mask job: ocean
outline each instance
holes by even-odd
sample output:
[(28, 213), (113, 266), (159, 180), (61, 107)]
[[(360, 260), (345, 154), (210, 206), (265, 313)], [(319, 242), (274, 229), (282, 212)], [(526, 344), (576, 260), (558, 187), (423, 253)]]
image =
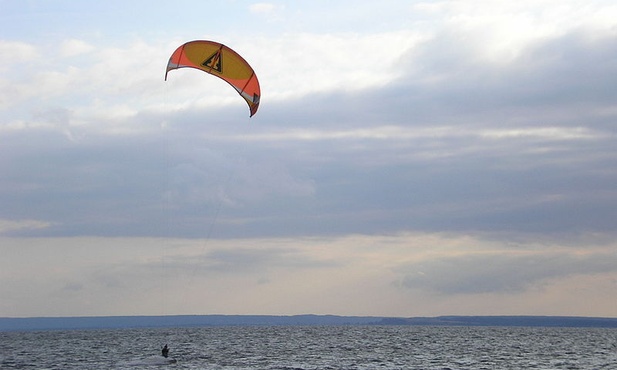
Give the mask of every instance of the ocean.
[[(236, 327), (217, 327), (146, 329), (101, 329), (93, 330), (0, 332), (0, 369), (153, 369), (280, 370), (369, 370), (416, 369), (437, 370), (487, 369), (512, 370), (531, 369), (617, 369), (617, 329), (589, 328), (485, 327), (374, 326), (308, 326)], [(170, 346), (170, 357), (176, 363), (165, 363), (159, 349), (166, 344)]]

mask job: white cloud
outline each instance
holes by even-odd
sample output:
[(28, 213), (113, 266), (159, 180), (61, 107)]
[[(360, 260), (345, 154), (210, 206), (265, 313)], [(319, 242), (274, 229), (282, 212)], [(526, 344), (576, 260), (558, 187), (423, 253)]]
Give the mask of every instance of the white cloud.
[(0, 40), (0, 68), (6, 68), (8, 66), (27, 61), (31, 61), (37, 58), (40, 54), (36, 46), (25, 42), (2, 40)]
[(252, 13), (265, 14), (271, 14), (277, 9), (277, 5), (276, 5), (272, 3), (254, 3), (256, 4), (252, 4), (249, 8)]
[(494, 63), (509, 63), (529, 47), (547, 40), (563, 36), (573, 31), (605, 34), (615, 32), (617, 8), (611, 1), (568, 1), (548, 0), (515, 2), (482, 0), (480, 1), (443, 1), (427, 3), (423, 2), (414, 5), (414, 9), (426, 13), (430, 19), (436, 20), (433, 31), (437, 30), (456, 38), (474, 53), (476, 58)]
[[(163, 47), (138, 41), (119, 47), (100, 46), (95, 49), (86, 40), (66, 39), (59, 51), (46, 47), (46, 54), (49, 62), (20, 76), (10, 76), (3, 81), (7, 88), (0, 102), (6, 109), (24, 104), (71, 109), (73, 124), (87, 124), (93, 120), (112, 122), (130, 118), (145, 110), (175, 110), (190, 107), (219, 107), (223, 105), (242, 106), (242, 101), (233, 90), (223, 82), (194, 70), (172, 71), (167, 82), (163, 81), (164, 63), (175, 46)], [(249, 45), (239, 39), (237, 48), (257, 71), (262, 87), (262, 95), (269, 97), (265, 102), (285, 99), (298, 99), (303, 96), (331, 91), (357, 91), (373, 86), (381, 86), (399, 77), (404, 72), (395, 66), (400, 57), (419, 41), (418, 36), (406, 31), (373, 35), (349, 34), (329, 35), (289, 34), (276, 39), (253, 39)], [(112, 129), (112, 124), (91, 127), (98, 130)]]
[(60, 56), (67, 58), (74, 57), (79, 55), (88, 53), (96, 49), (94, 46), (82, 40), (74, 39), (70, 39), (63, 41), (60, 47)]
[(27, 230), (32, 231), (30, 230), (44, 229), (49, 227), (53, 224), (47, 221), (35, 220), (20, 220), (0, 219), (0, 235), (13, 232)]
[(311, 94), (332, 91), (355, 91), (374, 86), (382, 86), (400, 76), (402, 71), (395, 66), (400, 57), (421, 40), (420, 36), (408, 31), (402, 31), (368, 35), (351, 33), (323, 35), (319, 34), (299, 33), (287, 34), (275, 39), (266, 39), (253, 40), (251, 45), (242, 46), (242, 50), (247, 50), (250, 62), (254, 67), (260, 79), (264, 96), (268, 96), (270, 100), (294, 99)]

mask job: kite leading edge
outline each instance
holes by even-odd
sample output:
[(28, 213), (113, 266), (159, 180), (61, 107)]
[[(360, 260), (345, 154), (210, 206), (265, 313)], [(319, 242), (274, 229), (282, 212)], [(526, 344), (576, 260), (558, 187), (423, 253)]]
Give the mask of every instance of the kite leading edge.
[(188, 67), (198, 69), (218, 77), (230, 84), (248, 104), (251, 118), (257, 112), (260, 101), (260, 87), (256, 74), (250, 65), (237, 53), (225, 45), (216, 42), (201, 40), (196, 40), (185, 43), (176, 49), (169, 59), (165, 75), (165, 80), (167, 80), (167, 75), (171, 70)]

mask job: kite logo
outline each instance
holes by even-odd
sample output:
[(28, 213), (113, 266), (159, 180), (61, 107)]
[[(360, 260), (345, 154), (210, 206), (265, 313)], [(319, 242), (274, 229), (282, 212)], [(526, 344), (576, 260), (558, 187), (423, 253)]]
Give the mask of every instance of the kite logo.
[(218, 50), (217, 51), (206, 59), (202, 64), (202, 66), (215, 70), (220, 73), (222, 73), (222, 57), (221, 52), (222, 51)]

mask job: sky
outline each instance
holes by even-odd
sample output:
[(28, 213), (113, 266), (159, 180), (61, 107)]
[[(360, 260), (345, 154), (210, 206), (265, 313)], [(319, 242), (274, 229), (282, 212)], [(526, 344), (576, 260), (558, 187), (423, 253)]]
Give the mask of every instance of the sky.
[[(0, 1), (0, 317), (213, 314), (319, 314), (393, 316), (482, 315), (560, 315), (617, 317), (617, 6), (612, 0), (328, 1), (132, 1)], [(243, 56), (256, 71), (262, 91), (260, 109), (252, 119), (243, 99), (225, 82), (194, 69), (173, 70), (164, 82), (165, 67), (172, 52), (184, 42), (201, 39), (222, 42)]]

